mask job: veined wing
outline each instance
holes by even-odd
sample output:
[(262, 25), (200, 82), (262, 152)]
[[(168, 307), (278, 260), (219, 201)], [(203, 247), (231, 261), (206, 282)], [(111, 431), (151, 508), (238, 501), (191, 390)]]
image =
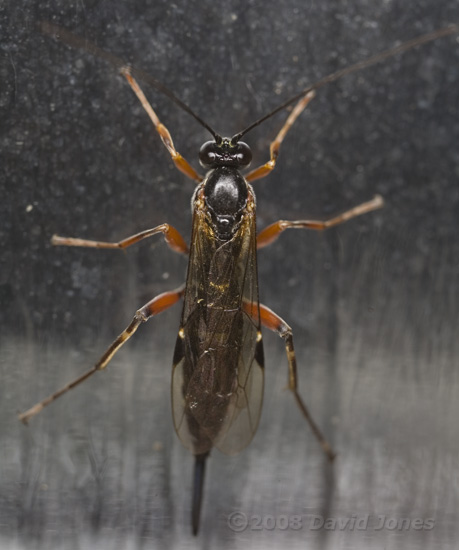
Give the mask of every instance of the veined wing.
[(255, 211), (248, 208), (235, 235), (224, 243), (216, 239), (203, 211), (196, 207), (193, 218), (192, 249), (190, 255), (181, 326), (175, 349), (172, 388), (172, 404), (175, 429), (183, 444), (195, 454), (201, 454), (215, 447), (227, 454), (235, 454), (248, 445), (256, 430), (260, 417), (263, 393), (263, 352), (259, 318), (256, 253)]

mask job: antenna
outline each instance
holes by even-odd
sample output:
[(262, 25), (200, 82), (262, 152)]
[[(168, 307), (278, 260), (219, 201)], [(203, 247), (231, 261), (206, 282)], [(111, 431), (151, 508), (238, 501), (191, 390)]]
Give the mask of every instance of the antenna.
[(459, 25), (451, 25), (449, 26), (420, 36), (388, 50), (352, 65), (339, 70), (321, 79), (315, 83), (309, 86), (286, 101), (269, 113), (265, 115), (231, 138), (233, 144), (237, 143), (244, 135), (257, 126), (292, 104), (311, 91), (316, 90), (345, 76), (369, 67), (398, 54), (440, 38), (459, 32)]
[(131, 75), (141, 80), (155, 88), (170, 99), (182, 109), (193, 117), (206, 129), (211, 133), (217, 143), (220, 143), (222, 139), (219, 135), (189, 107), (183, 102), (170, 90), (160, 82), (144, 71), (127, 65), (123, 60), (103, 50), (86, 39), (82, 38), (59, 26), (45, 21), (37, 23), (42, 33), (52, 36), (70, 46), (84, 50), (89, 53), (106, 61), (119, 70), (128, 68)]

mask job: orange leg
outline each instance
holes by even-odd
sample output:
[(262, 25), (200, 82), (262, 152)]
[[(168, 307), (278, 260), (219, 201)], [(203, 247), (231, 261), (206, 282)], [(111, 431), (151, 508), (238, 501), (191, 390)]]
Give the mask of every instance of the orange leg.
[(292, 328), (281, 318), (271, 310), (260, 303), (260, 316), (261, 322), (264, 326), (278, 334), (284, 340), (285, 344), (289, 370), (289, 382), (288, 386), (293, 395), (298, 406), (309, 425), (312, 431), (319, 442), (323, 450), (332, 462), (336, 455), (313, 419), (299, 393), (297, 387), (297, 372), (296, 357), (293, 344)]
[(146, 98), (143, 92), (135, 79), (130, 75), (129, 68), (125, 67), (121, 69), (121, 73), (126, 79), (152, 121), (163, 143), (167, 149), (176, 167), (182, 172), (190, 178), (198, 182), (202, 181), (203, 177), (197, 173), (187, 160), (180, 155), (175, 149), (172, 138), (168, 130), (160, 121), (158, 117)]
[(188, 254), (188, 248), (181, 234), (171, 225), (165, 223), (154, 228), (143, 231), (118, 242), (106, 242), (80, 239), (78, 238), (67, 238), (54, 235), (51, 240), (53, 245), (64, 246), (90, 247), (94, 248), (117, 249), (124, 249), (144, 239), (159, 233), (163, 233), (167, 245), (173, 250), (180, 253)]
[(25, 424), (34, 416), (59, 397), (83, 382), (96, 372), (105, 369), (115, 354), (123, 345), (136, 331), (142, 322), (146, 322), (149, 318), (162, 312), (174, 305), (183, 295), (184, 291), (183, 286), (178, 289), (160, 294), (137, 311), (132, 321), (128, 326), (116, 339), (109, 347), (95, 365), (90, 369), (45, 399), (31, 407), (30, 409), (19, 415), (19, 419)]
[(298, 117), (306, 107), (315, 95), (315, 92), (311, 91), (302, 98), (300, 100), (290, 114), (285, 123), (274, 140), (270, 145), (270, 160), (265, 164), (253, 170), (245, 176), (246, 180), (250, 182), (262, 178), (266, 176), (274, 169), (281, 145), (286, 135)]
[(373, 211), (382, 207), (384, 203), (383, 199), (380, 195), (376, 195), (372, 200), (357, 206), (331, 219), (325, 221), (309, 220), (286, 221), (280, 220), (263, 229), (257, 236), (257, 248), (260, 249), (274, 242), (284, 230), (291, 228), (305, 228), (317, 230), (324, 230), (340, 224), (360, 215)]

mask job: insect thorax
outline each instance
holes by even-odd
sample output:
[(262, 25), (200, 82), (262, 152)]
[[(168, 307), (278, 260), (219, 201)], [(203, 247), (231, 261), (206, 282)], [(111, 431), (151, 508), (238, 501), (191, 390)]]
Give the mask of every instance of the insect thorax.
[(206, 206), (210, 215), (211, 224), (218, 238), (224, 241), (228, 240), (232, 237), (239, 226), (242, 216), (247, 204), (248, 194), (248, 185), (244, 177), (240, 174), (239, 170), (233, 167), (223, 166), (216, 168), (209, 172), (204, 182), (204, 198)]

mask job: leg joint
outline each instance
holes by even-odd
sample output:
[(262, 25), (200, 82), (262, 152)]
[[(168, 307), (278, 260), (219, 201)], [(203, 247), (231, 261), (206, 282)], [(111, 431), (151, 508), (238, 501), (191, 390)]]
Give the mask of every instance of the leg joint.
[(141, 323), (146, 322), (149, 318), (149, 316), (146, 310), (145, 311), (145, 307), (144, 307), (136, 311), (134, 317), (134, 321), (138, 322), (136, 323)]
[(287, 342), (292, 341), (293, 333), (291, 327), (285, 323), (282, 323), (279, 328), (279, 336), (285, 340)]

